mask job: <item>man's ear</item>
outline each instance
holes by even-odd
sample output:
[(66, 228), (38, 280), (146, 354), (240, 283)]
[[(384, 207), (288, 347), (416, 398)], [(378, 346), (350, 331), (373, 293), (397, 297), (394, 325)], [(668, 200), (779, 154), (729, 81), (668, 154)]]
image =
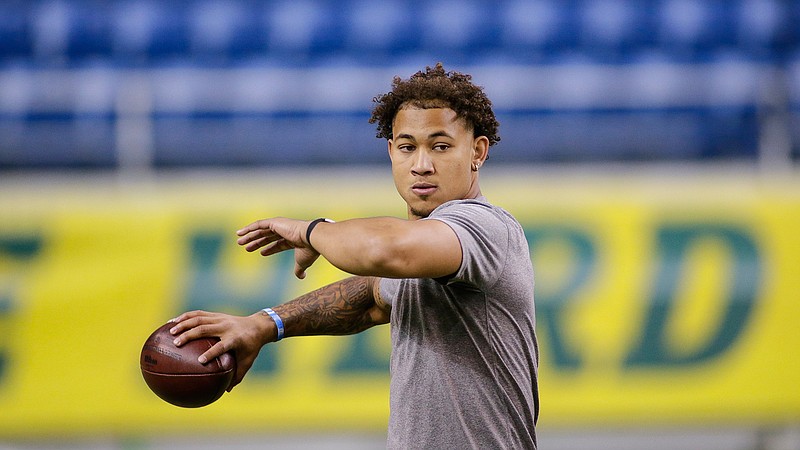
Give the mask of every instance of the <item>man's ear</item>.
[(387, 142), (387, 151), (391, 161), (392, 158), (392, 147), (393, 143), (392, 139), (388, 139)]
[(480, 167), (487, 158), (488, 160), (489, 141), (486, 136), (479, 136), (474, 139), (473, 144), (473, 157), (472, 162), (474, 166)]

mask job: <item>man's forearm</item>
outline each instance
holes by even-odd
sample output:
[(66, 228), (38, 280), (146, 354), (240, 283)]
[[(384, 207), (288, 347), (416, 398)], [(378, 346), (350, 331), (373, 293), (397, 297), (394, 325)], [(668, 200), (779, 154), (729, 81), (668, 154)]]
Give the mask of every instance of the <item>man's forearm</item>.
[(322, 335), (341, 335), (358, 333), (375, 325), (389, 322), (385, 311), (381, 311), (376, 304), (373, 293), (373, 285), (377, 280), (370, 277), (354, 276), (331, 284), (301, 296), (284, 304), (272, 308), (284, 320), (285, 336)]

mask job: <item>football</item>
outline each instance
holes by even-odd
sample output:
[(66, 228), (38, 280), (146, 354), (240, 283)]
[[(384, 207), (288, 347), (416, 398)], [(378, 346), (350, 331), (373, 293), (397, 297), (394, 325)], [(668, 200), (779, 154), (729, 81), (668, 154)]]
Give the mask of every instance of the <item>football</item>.
[(205, 364), (201, 364), (197, 358), (219, 341), (217, 338), (201, 338), (186, 343), (179, 348), (173, 344), (174, 337), (168, 332), (174, 323), (166, 323), (157, 329), (147, 338), (141, 351), (140, 362), (141, 373), (148, 387), (159, 397), (167, 402), (180, 407), (193, 408), (205, 406), (214, 402), (222, 396), (235, 374), (236, 364), (235, 359), (229, 352)]

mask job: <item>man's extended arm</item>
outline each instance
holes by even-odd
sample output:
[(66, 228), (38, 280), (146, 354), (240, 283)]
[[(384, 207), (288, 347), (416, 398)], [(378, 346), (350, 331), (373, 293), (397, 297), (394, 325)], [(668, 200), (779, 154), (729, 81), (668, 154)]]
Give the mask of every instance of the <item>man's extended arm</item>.
[(387, 217), (353, 219), (335, 223), (321, 223), (314, 229), (309, 243), (305, 237), (309, 222), (284, 218), (263, 219), (252, 223), (236, 232), (240, 236), (237, 242), (251, 252), (258, 250), (266, 257), (287, 250), (294, 250), (296, 263), (295, 274), (300, 278), (305, 277), (305, 270), (312, 265), (320, 254), (336, 267), (351, 274), (394, 278), (436, 278), (452, 274), (459, 268), (461, 261), (461, 246), (456, 234), (448, 225), (438, 220), (419, 220), (413, 221)]
[[(285, 324), (285, 337), (308, 335), (337, 335), (357, 333), (375, 325), (389, 323), (390, 308), (380, 297), (378, 278), (355, 276), (331, 284), (303, 295), (291, 301), (273, 308)], [(199, 357), (202, 362), (212, 360), (226, 352), (234, 351), (237, 361), (237, 372), (228, 390), (241, 381), (255, 360), (264, 345), (277, 339), (277, 329), (273, 320), (263, 311), (252, 315), (243, 317), (203, 311), (192, 311), (183, 314), (172, 320), (175, 324), (171, 331), (176, 337), (175, 342), (177, 346), (194, 339), (211, 336), (219, 337), (220, 341)]]

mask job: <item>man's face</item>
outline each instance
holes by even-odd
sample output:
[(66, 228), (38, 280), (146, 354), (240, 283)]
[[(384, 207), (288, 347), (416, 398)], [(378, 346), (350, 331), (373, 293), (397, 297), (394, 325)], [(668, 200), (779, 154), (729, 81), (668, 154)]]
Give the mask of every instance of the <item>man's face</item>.
[(388, 144), (394, 181), (398, 192), (408, 205), (409, 219), (426, 218), (436, 207), (450, 200), (474, 198), (480, 195), (477, 172), (472, 170), (472, 163), (484, 161), (488, 150), (488, 140), (484, 137), (473, 138), (473, 131), (467, 128), (465, 121), (458, 119), (455, 112), (448, 108), (423, 109), (408, 107), (398, 111), (393, 122), (393, 137)]

